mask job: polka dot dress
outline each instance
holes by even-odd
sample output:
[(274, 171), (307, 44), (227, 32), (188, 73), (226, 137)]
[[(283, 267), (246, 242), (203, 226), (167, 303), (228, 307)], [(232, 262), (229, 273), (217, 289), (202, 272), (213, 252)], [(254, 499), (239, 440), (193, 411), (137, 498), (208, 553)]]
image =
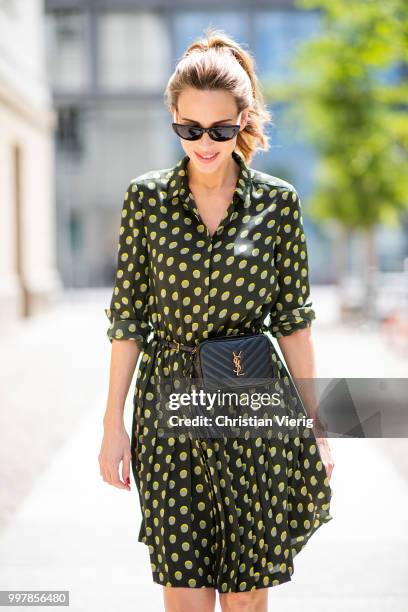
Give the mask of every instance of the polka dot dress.
[[(174, 340), (191, 345), (210, 337), (265, 331), (278, 338), (310, 325), (315, 316), (310, 299), (307, 252), (299, 197), (294, 187), (286, 181), (250, 168), (236, 151), (231, 155), (240, 168), (233, 199), (213, 236), (203, 223), (188, 184), (187, 155), (172, 168), (148, 172), (132, 180), (123, 198), (116, 275), (110, 307), (104, 310), (110, 322), (107, 334), (110, 341), (128, 339), (137, 342), (142, 351), (136, 378), (131, 441), (132, 467), (143, 515), (138, 540), (148, 546), (153, 581), (164, 586), (200, 588), (209, 586), (221, 592), (237, 592), (275, 586), (290, 580), (294, 570), (293, 560), (318, 528), (332, 519), (330, 512), (331, 489), (314, 436), (277, 435), (257, 438), (208, 437), (195, 439), (183, 434), (163, 438), (158, 427), (156, 381), (168, 380), (171, 375), (188, 376), (191, 354), (166, 347), (160, 340)], [(292, 384), (284, 363), (273, 350), (273, 357), (280, 379), (287, 385)]]

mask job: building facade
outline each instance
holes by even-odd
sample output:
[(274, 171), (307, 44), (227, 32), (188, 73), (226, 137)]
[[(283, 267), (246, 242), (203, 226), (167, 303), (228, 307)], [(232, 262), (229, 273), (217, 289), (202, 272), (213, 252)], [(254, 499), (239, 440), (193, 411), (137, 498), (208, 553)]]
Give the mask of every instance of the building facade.
[(61, 284), (57, 271), (54, 181), (54, 133), (56, 117), (52, 109), (52, 98), (46, 75), (43, 3), (39, 0), (0, 0), (0, 318), (8, 321), (33, 314), (42, 310), (53, 301)]

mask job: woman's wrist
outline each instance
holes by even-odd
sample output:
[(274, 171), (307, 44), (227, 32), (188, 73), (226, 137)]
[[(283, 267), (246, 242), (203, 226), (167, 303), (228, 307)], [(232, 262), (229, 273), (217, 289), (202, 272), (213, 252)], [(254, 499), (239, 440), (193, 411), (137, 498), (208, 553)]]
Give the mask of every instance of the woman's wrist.
[(103, 419), (103, 426), (105, 430), (113, 430), (122, 431), (124, 428), (123, 412), (122, 414), (111, 414), (110, 412), (106, 412)]

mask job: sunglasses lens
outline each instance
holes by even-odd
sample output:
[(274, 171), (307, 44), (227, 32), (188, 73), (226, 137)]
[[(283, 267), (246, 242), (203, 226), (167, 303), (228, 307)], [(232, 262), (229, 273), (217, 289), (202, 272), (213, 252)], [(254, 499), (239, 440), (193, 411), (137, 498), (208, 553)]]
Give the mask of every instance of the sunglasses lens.
[(210, 133), (211, 138), (216, 141), (226, 141), (232, 139), (236, 135), (239, 130), (239, 126), (218, 126), (220, 127), (211, 128)]
[(193, 141), (194, 140), (198, 140), (202, 135), (202, 129), (196, 126), (191, 126), (173, 123), (172, 125), (175, 132), (178, 136), (184, 139)]

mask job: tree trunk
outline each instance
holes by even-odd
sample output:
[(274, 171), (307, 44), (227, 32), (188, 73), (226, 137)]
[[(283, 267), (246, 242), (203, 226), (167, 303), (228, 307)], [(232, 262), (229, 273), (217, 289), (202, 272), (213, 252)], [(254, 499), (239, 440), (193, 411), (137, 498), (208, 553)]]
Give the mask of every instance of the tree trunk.
[(345, 298), (344, 289), (344, 284), (347, 278), (347, 245), (348, 245), (346, 228), (339, 223), (333, 244), (333, 253), (334, 275), (337, 288), (339, 311), (341, 321), (347, 320), (349, 312), (347, 301)]
[(363, 231), (364, 257), (363, 277), (364, 289), (363, 316), (369, 320), (376, 320), (376, 294), (377, 290), (376, 285), (376, 274), (378, 264), (375, 243), (375, 231), (374, 227), (369, 227)]

